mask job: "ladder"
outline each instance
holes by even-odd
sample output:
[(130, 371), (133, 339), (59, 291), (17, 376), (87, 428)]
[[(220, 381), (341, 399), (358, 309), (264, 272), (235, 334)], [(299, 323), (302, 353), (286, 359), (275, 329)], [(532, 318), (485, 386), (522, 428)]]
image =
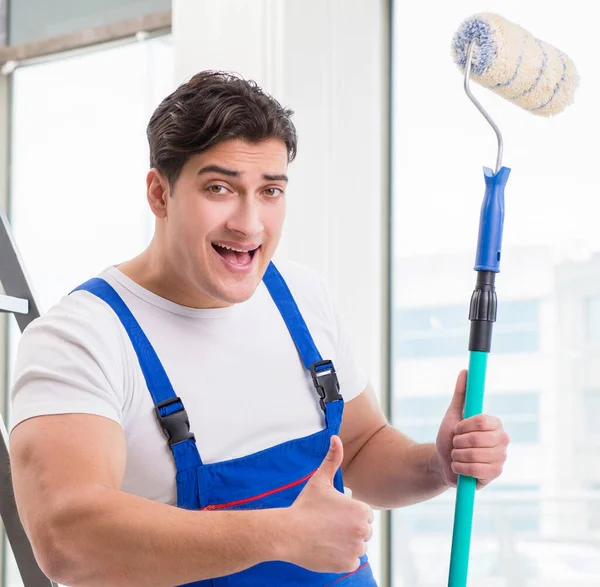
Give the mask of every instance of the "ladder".
[[(57, 585), (44, 575), (36, 562), (31, 546), (20, 521), (16, 507), (11, 477), (8, 436), (6, 427), (0, 416), (0, 515), (22, 579), (25, 587), (57, 587)], [(39, 317), (39, 310), (32, 293), (22, 262), (11, 233), (9, 223), (4, 213), (0, 208), (0, 282), (6, 295), (0, 295), (0, 312), (14, 314), (21, 333), (35, 319)]]

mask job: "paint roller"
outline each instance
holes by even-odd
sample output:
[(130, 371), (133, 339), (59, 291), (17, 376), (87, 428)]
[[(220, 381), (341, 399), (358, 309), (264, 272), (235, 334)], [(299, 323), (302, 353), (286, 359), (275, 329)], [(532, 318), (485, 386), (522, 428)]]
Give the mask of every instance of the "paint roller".
[[(464, 21), (454, 35), (452, 46), (454, 60), (461, 70), (469, 72), (471, 79), (534, 114), (548, 116), (560, 113), (573, 101), (574, 92), (578, 84), (578, 76), (572, 60), (563, 52), (551, 45), (537, 38), (521, 27), (506, 20), (497, 14), (477, 14)], [(469, 49), (473, 49), (470, 68), (467, 67)]]
[[(504, 189), (511, 169), (502, 166), (503, 140), (499, 128), (472, 93), (470, 87), (471, 79), (535, 115), (551, 116), (562, 112), (572, 101), (578, 82), (578, 77), (574, 64), (566, 54), (498, 15), (484, 12), (466, 19), (457, 30), (452, 41), (452, 50), (454, 61), (464, 73), (464, 88), (467, 95), (492, 127), (497, 136), (498, 146), (495, 171), (484, 166), (485, 192), (481, 209), (475, 268), (477, 273), (476, 284), (470, 303), (469, 367), (464, 412), (465, 419), (482, 413), (488, 355), (491, 350), (492, 330), (497, 314), (497, 300), (494, 277), (499, 273), (504, 215)], [(457, 486), (448, 587), (466, 587), (467, 581), (476, 485), (476, 479), (459, 475)]]

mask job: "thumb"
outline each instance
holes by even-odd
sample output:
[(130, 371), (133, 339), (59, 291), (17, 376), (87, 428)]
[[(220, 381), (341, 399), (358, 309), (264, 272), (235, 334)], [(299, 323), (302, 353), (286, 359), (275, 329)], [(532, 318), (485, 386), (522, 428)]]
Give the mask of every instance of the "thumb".
[(318, 469), (313, 476), (313, 478), (321, 479), (331, 485), (333, 485), (334, 476), (341, 465), (343, 458), (343, 446), (339, 437), (334, 435), (331, 439), (330, 447), (328, 452)]
[(462, 421), (463, 416), (466, 392), (467, 372), (466, 370), (462, 370), (459, 374), (456, 383), (455, 388), (451, 402), (446, 413), (447, 416), (452, 416)]

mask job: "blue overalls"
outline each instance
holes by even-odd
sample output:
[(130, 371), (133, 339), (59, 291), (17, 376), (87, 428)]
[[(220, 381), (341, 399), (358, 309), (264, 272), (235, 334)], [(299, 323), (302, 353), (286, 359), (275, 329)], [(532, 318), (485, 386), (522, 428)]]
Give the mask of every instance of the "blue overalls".
[[(289, 441), (244, 457), (208, 464), (202, 462), (182, 400), (175, 393), (164, 369), (152, 346), (134, 317), (119, 295), (105, 280), (98, 278), (91, 279), (74, 290), (86, 290), (106, 302), (114, 311), (122, 323), (133, 345), (149, 390), (154, 401), (156, 415), (167, 438), (175, 460), (178, 507), (194, 510), (255, 509), (291, 506), (328, 452), (331, 435), (338, 435), (344, 406), (335, 370), (331, 361), (323, 361), (295, 302), (282, 276), (271, 262), (263, 279), (291, 335), (305, 367), (309, 369), (325, 416), (325, 429), (306, 437)], [(286, 562), (266, 562), (228, 576), (191, 583), (195, 587), (321, 587), (377, 587), (365, 555), (357, 571), (349, 574), (316, 573)], [(333, 483), (337, 489), (343, 491), (342, 470), (338, 470)]]

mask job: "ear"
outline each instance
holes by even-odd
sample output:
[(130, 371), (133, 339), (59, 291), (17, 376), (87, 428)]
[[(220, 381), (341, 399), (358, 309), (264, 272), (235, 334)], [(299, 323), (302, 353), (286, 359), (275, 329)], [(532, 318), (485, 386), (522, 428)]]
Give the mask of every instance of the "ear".
[(146, 178), (147, 190), (147, 200), (154, 215), (158, 218), (165, 218), (167, 214), (167, 205), (170, 195), (170, 190), (168, 182), (160, 172), (156, 168), (152, 168), (148, 173)]

